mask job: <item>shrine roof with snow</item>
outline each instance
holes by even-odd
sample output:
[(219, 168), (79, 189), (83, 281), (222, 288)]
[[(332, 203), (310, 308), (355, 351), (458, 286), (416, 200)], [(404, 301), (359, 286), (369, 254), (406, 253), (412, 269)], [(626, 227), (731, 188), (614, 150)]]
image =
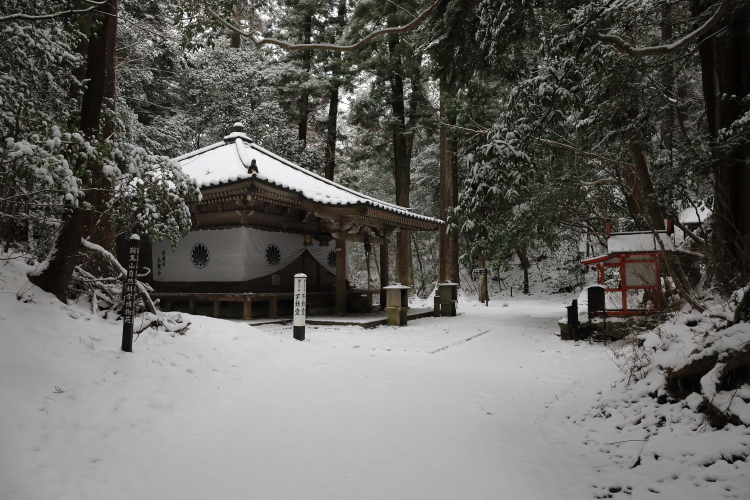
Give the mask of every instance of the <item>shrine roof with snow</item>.
[(654, 234), (660, 239), (666, 251), (674, 251), (675, 249), (673, 242), (669, 234), (664, 231), (657, 231), (656, 233), (648, 232), (632, 232), (612, 233), (608, 241), (608, 253), (612, 254), (617, 253), (657, 252), (662, 252), (661, 248)]
[(281, 189), (299, 194), (311, 202), (326, 205), (345, 207), (371, 207), (430, 224), (441, 225), (444, 221), (415, 213), (408, 208), (385, 202), (350, 189), (307, 170), (257, 145), (242, 130), (241, 124), (235, 124), (234, 131), (225, 137), (222, 141), (175, 158), (185, 174), (193, 178), (201, 189), (226, 185), (246, 180), (256, 180)]
[(672, 252), (676, 250), (674, 243), (670, 235), (665, 231), (660, 231), (652, 232), (648, 231), (646, 232), (629, 232), (611, 233), (607, 241), (607, 254), (602, 255), (582, 260), (582, 264), (593, 264), (603, 262), (616, 257), (619, 254), (661, 253), (662, 249), (656, 238), (660, 239), (664, 247), (667, 252)]

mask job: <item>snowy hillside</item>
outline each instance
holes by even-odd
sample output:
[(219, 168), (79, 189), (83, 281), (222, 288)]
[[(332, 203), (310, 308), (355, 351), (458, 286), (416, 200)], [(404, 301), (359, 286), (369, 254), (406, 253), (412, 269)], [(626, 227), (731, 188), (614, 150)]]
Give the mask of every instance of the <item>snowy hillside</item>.
[(27, 265), (11, 260), (0, 267), (0, 499), (353, 499), (414, 499), (749, 498), (747, 458), (750, 436), (746, 427), (730, 425), (717, 432), (702, 424), (703, 416), (681, 402), (662, 404), (648, 394), (658, 372), (628, 389), (608, 347), (598, 344), (560, 341), (556, 322), (572, 296), (496, 297), (488, 308), (462, 299), (458, 318), (423, 318), (402, 328), (308, 327), (306, 343), (293, 340), (290, 326), (270, 325), (255, 329), (242, 323), (184, 315), (192, 324), (184, 336), (149, 329), (136, 340), (132, 355), (119, 351), (121, 324), (93, 313), (89, 301), (63, 307), (54, 297), (24, 285)]

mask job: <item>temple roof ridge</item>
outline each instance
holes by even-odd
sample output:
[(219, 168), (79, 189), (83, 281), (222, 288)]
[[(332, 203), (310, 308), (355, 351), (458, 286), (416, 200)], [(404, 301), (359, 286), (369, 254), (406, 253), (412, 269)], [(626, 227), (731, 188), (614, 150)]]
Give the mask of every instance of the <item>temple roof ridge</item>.
[(200, 188), (224, 185), (253, 178), (284, 189), (301, 194), (304, 198), (317, 203), (342, 206), (369, 206), (411, 218), (437, 224), (444, 224), (442, 220), (414, 213), (411, 209), (378, 199), (344, 186), (308, 170), (254, 143), (242, 130), (235, 130), (221, 141), (174, 158), (181, 166), (185, 174), (195, 179)]

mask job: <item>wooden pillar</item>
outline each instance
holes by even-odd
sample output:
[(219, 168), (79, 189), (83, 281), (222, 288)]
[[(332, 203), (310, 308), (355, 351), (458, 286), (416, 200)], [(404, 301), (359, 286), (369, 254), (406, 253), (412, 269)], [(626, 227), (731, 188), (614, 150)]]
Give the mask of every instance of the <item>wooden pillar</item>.
[(276, 318), (278, 315), (277, 298), (272, 296), (269, 300), (269, 317), (272, 318)]
[(246, 297), (244, 301), (243, 312), (243, 319), (251, 319), (252, 317), (252, 300), (250, 297)]
[(219, 317), (220, 307), (220, 299), (216, 297), (213, 301), (213, 317)]
[(380, 310), (385, 310), (386, 304), (386, 291), (383, 287), (388, 286), (389, 273), (388, 264), (389, 244), (386, 236), (384, 243), (380, 247), (380, 281), (381, 285), (380, 302)]
[(343, 316), (346, 312), (346, 261), (346, 245), (341, 232), (336, 241), (336, 314)]
[(196, 314), (196, 302), (195, 298), (191, 297), (190, 299), (189, 297), (189, 313), (192, 314)]

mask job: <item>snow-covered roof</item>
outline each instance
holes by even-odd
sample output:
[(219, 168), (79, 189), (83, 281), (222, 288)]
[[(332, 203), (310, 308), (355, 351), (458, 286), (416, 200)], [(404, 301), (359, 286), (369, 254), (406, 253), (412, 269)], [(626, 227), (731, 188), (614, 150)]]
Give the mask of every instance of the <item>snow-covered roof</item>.
[[(581, 260), (581, 263), (585, 265), (598, 264), (609, 262), (622, 262), (622, 259), (628, 257), (616, 254), (651, 252), (661, 252), (661, 248), (658, 243), (652, 232), (623, 232), (619, 233), (612, 233), (608, 239), (608, 245), (607, 254), (600, 255)], [(675, 246), (671, 237), (666, 231), (659, 231), (655, 233), (661, 240), (666, 251), (678, 251)]]
[[(608, 254), (631, 252), (660, 252), (661, 248), (652, 232), (633, 232), (631, 233), (611, 233), (608, 242)], [(666, 251), (674, 251), (675, 249), (672, 239), (666, 232), (657, 232), (656, 234), (661, 240)]]
[(195, 179), (200, 188), (204, 188), (246, 179), (257, 179), (278, 187), (299, 193), (308, 200), (322, 204), (343, 206), (362, 205), (373, 207), (408, 217), (433, 223), (442, 224), (440, 220), (414, 213), (408, 208), (385, 202), (350, 189), (322, 177), (278, 156), (254, 143), (241, 129), (241, 124), (235, 124), (235, 130), (222, 141), (184, 155), (174, 159), (180, 163), (184, 173)]
[(608, 254), (605, 254), (601, 255), (582, 260), (581, 263), (587, 265), (596, 263), (603, 262), (612, 258), (612, 255)]
[(682, 210), (679, 216), (679, 220), (684, 224), (691, 224), (704, 223), (707, 219), (712, 214), (711, 210), (705, 207), (701, 207), (700, 209), (696, 209), (692, 207)]

